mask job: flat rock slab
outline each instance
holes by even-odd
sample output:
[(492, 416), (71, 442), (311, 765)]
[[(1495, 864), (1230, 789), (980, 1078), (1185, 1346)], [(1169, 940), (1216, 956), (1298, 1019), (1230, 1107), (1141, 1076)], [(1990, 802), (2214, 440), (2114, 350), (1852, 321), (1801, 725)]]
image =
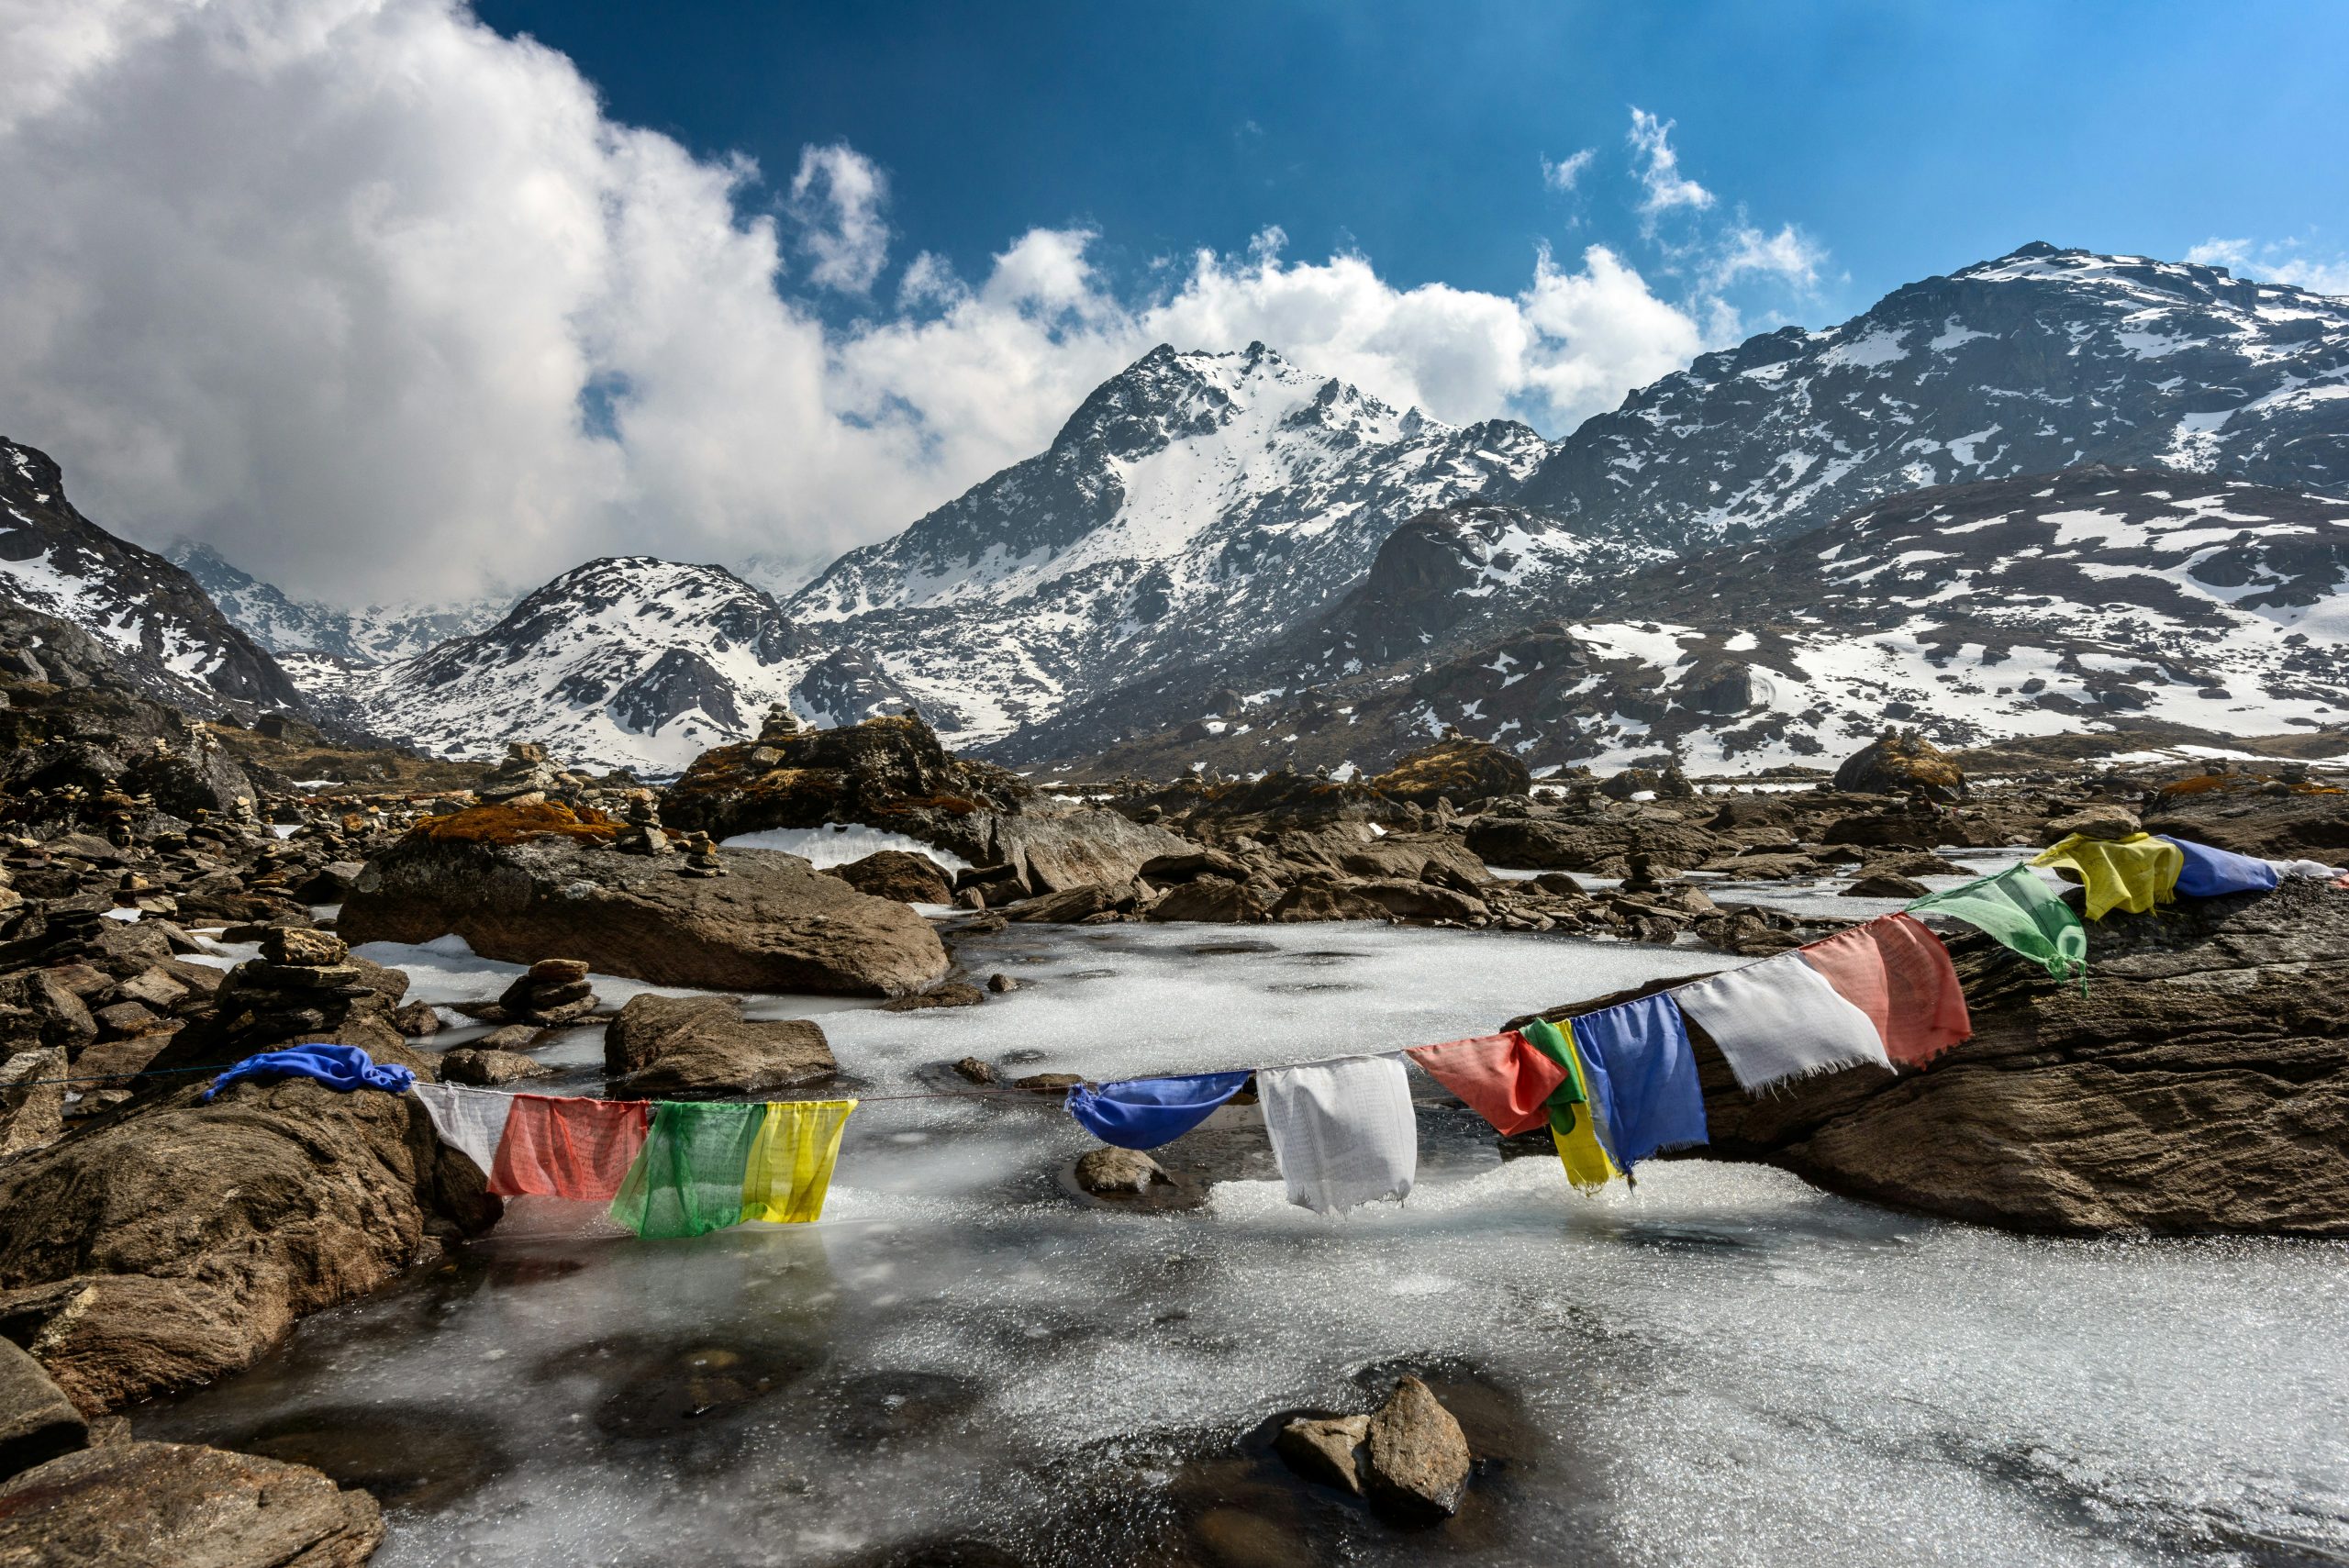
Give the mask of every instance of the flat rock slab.
[(628, 855), (551, 837), (512, 845), (410, 836), (371, 864), (344, 905), (338, 928), (350, 941), (423, 942), (453, 932), (482, 956), (528, 963), (557, 954), (585, 960), (595, 971), (667, 984), (737, 990), (897, 995), (922, 989), (945, 976), (948, 955), (930, 926), (903, 903), (868, 896), (796, 856), (754, 850), (720, 851), (726, 876), (682, 877), (671, 858)]
[(0, 1483), (0, 1568), (90, 1568), (94, 1565), (168, 1564), (173, 1568), (355, 1568), (368, 1560), (384, 1537), (379, 1506), (362, 1491), (339, 1489), (328, 1477), (307, 1467), (200, 1446), (134, 1441), (69, 1453)]
[(747, 1095), (819, 1084), (834, 1076), (839, 1067), (819, 1026), (804, 1019), (754, 1021), (742, 1019), (739, 997), (668, 997), (647, 994), (632, 998), (607, 1026), (605, 1057), (613, 1092), (634, 1095), (683, 1098)]

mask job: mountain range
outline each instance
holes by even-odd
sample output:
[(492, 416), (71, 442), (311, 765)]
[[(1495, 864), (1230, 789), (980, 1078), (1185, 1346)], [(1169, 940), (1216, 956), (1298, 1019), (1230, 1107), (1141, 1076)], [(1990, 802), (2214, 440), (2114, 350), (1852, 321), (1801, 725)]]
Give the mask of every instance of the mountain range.
[[(1087, 396), (1049, 446), (780, 598), (729, 569), (633, 557), (588, 562), (513, 604), (345, 612), (296, 602), (197, 546), (155, 563), (250, 633), (245, 662), (191, 609), (150, 615), (156, 646), (217, 647), (220, 677), (437, 751), (484, 755), (509, 739), (542, 739), (573, 761), (671, 773), (706, 745), (751, 734), (772, 702), (831, 724), (913, 701), (952, 743), (1018, 764), (1113, 757), (1144, 767), (1377, 764), (1447, 727), (1500, 740), (1543, 765), (1680, 757), (1692, 767), (1742, 769), (1834, 756), (1891, 718), (1954, 741), (2147, 725), (2218, 739), (2338, 722), (2348, 706), (2339, 498), (2349, 495), (2349, 301), (2230, 276), (2221, 269), (2035, 246), (1898, 290), (1841, 326), (1761, 334), (1638, 390), (1555, 442), (1507, 419), (1455, 428), (1305, 370), (1262, 344), (1222, 355), (1157, 348)], [(50, 546), (0, 534), (1, 584), (123, 626), (120, 590), (59, 595)]]

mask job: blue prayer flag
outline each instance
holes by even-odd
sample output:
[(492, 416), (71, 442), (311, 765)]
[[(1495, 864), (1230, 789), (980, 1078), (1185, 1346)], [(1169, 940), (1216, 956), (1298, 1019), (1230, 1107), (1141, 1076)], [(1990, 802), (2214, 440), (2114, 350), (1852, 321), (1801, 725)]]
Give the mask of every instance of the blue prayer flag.
[(1195, 1128), (1240, 1090), (1250, 1075), (1246, 1072), (1114, 1082), (1094, 1089), (1081, 1084), (1070, 1088), (1065, 1104), (1071, 1115), (1098, 1140), (1119, 1147), (1140, 1150), (1162, 1146)]
[(1660, 1151), (1707, 1142), (1708, 1129), (1693, 1051), (1680, 1011), (1668, 995), (1659, 994), (1570, 1019), (1573, 1036), (1591, 1095), (1600, 1106), (1598, 1127), (1618, 1166), (1626, 1170)]
[(2185, 860), (2174, 890), (2179, 895), (2206, 898), (2236, 893), (2274, 890), (2278, 884), (2278, 873), (2270, 862), (2165, 835), (2157, 835), (2182, 851)]
[(347, 1092), (362, 1087), (404, 1094), (416, 1081), (412, 1069), (395, 1064), (378, 1065), (362, 1048), (328, 1044), (309, 1044), (248, 1056), (220, 1074), (202, 1096), (207, 1102), (230, 1083), (264, 1077), (307, 1076), (337, 1091)]

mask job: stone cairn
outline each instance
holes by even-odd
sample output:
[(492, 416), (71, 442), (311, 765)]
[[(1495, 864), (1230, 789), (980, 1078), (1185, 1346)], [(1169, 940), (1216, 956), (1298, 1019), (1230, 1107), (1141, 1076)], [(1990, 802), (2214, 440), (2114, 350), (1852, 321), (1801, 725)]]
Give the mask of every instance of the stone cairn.
[(599, 1004), (588, 977), (588, 962), (574, 959), (556, 958), (538, 961), (496, 999), (497, 1017), (488, 1018), (486, 1012), (466, 1009), (487, 1021), (529, 1024), (544, 1029), (571, 1024), (593, 1013)]
[(685, 836), (678, 841), (685, 852), (685, 864), (679, 868), (680, 874), (703, 877), (716, 877), (727, 874), (715, 841), (707, 831), (696, 830)]
[(614, 841), (614, 848), (620, 852), (642, 855), (664, 855), (675, 852), (676, 843), (662, 824), (656, 797), (651, 790), (632, 794), (624, 811), (628, 826)]
[(763, 770), (779, 766), (785, 759), (779, 747), (801, 734), (803, 726), (786, 704), (777, 703), (770, 706), (763, 716), (760, 731), (748, 758), (751, 765)]
[(523, 806), (542, 803), (562, 786), (560, 777), (544, 745), (531, 742), (509, 742), (506, 758), (482, 781), (474, 793), (484, 804)]
[(334, 1033), (346, 1021), (357, 1003), (376, 994), (359, 967), (350, 962), (347, 945), (334, 934), (308, 928), (272, 926), (261, 939), (262, 957), (233, 968), (219, 992), (217, 1017), (238, 1042), (270, 1043)]

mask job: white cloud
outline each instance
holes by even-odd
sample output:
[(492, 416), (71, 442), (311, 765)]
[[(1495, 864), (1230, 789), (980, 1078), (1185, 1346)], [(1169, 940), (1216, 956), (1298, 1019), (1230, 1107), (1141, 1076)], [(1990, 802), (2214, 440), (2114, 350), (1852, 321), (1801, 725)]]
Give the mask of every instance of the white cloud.
[(789, 209), (802, 227), (801, 246), (814, 260), (809, 280), (820, 286), (858, 294), (868, 293), (885, 264), (890, 232), (881, 215), (887, 196), (886, 178), (870, 161), (844, 144), (806, 148), (789, 190)]
[(1554, 163), (1544, 155), (1541, 160), (1542, 182), (1545, 187), (1561, 193), (1571, 191), (1596, 157), (1594, 149), (1583, 149)]
[(1364, 256), (1286, 261), (1276, 229), (1241, 257), (1199, 252), (1138, 300), (1098, 274), (1088, 231), (1040, 229), (1019, 236), (968, 281), (934, 255), (916, 255), (877, 317), (831, 329), (789, 287), (874, 291), (887, 272), (886, 181), (849, 147), (810, 149), (790, 182), (780, 217), (760, 216), (763, 173), (747, 161), (697, 159), (669, 137), (613, 122), (567, 58), (481, 26), (459, 0), (121, 0), (0, 10), (0, 49), (17, 84), (0, 106), (0, 430), (54, 452), (78, 501), (102, 524), (155, 543), (186, 532), (295, 592), (362, 600), (527, 586), (600, 551), (809, 563), (889, 533), (998, 468), (1041, 449), (1090, 388), (1159, 341), (1220, 350), (1258, 339), (1389, 402), (1460, 421), (1516, 410), (1557, 430), (1682, 362), (1714, 338), (1614, 252), (1594, 247), (1570, 270), (1541, 256), (1517, 295), (1386, 282)]
[(1676, 124), (1633, 106), (1628, 139), (1639, 161), (1634, 170), (1645, 192), (1638, 210), (1651, 224), (1664, 212), (1682, 207), (1700, 212), (1713, 206), (1714, 195), (1701, 184), (1679, 173), (1677, 154), (1669, 144), (1669, 136)]
[(1768, 234), (1741, 220), (1731, 226), (1717, 251), (1703, 267), (1703, 281), (1709, 289), (1719, 290), (1749, 274), (1762, 274), (1805, 290), (1815, 285), (1827, 261), (1827, 250), (1788, 224)]
[(2320, 295), (2349, 296), (2349, 254), (2335, 254), (2328, 258), (2308, 254), (2299, 240), (2260, 243), (2248, 239), (2228, 239), (2214, 238), (2188, 249), (2187, 261), (2224, 266), (2243, 275), (2299, 287)]

